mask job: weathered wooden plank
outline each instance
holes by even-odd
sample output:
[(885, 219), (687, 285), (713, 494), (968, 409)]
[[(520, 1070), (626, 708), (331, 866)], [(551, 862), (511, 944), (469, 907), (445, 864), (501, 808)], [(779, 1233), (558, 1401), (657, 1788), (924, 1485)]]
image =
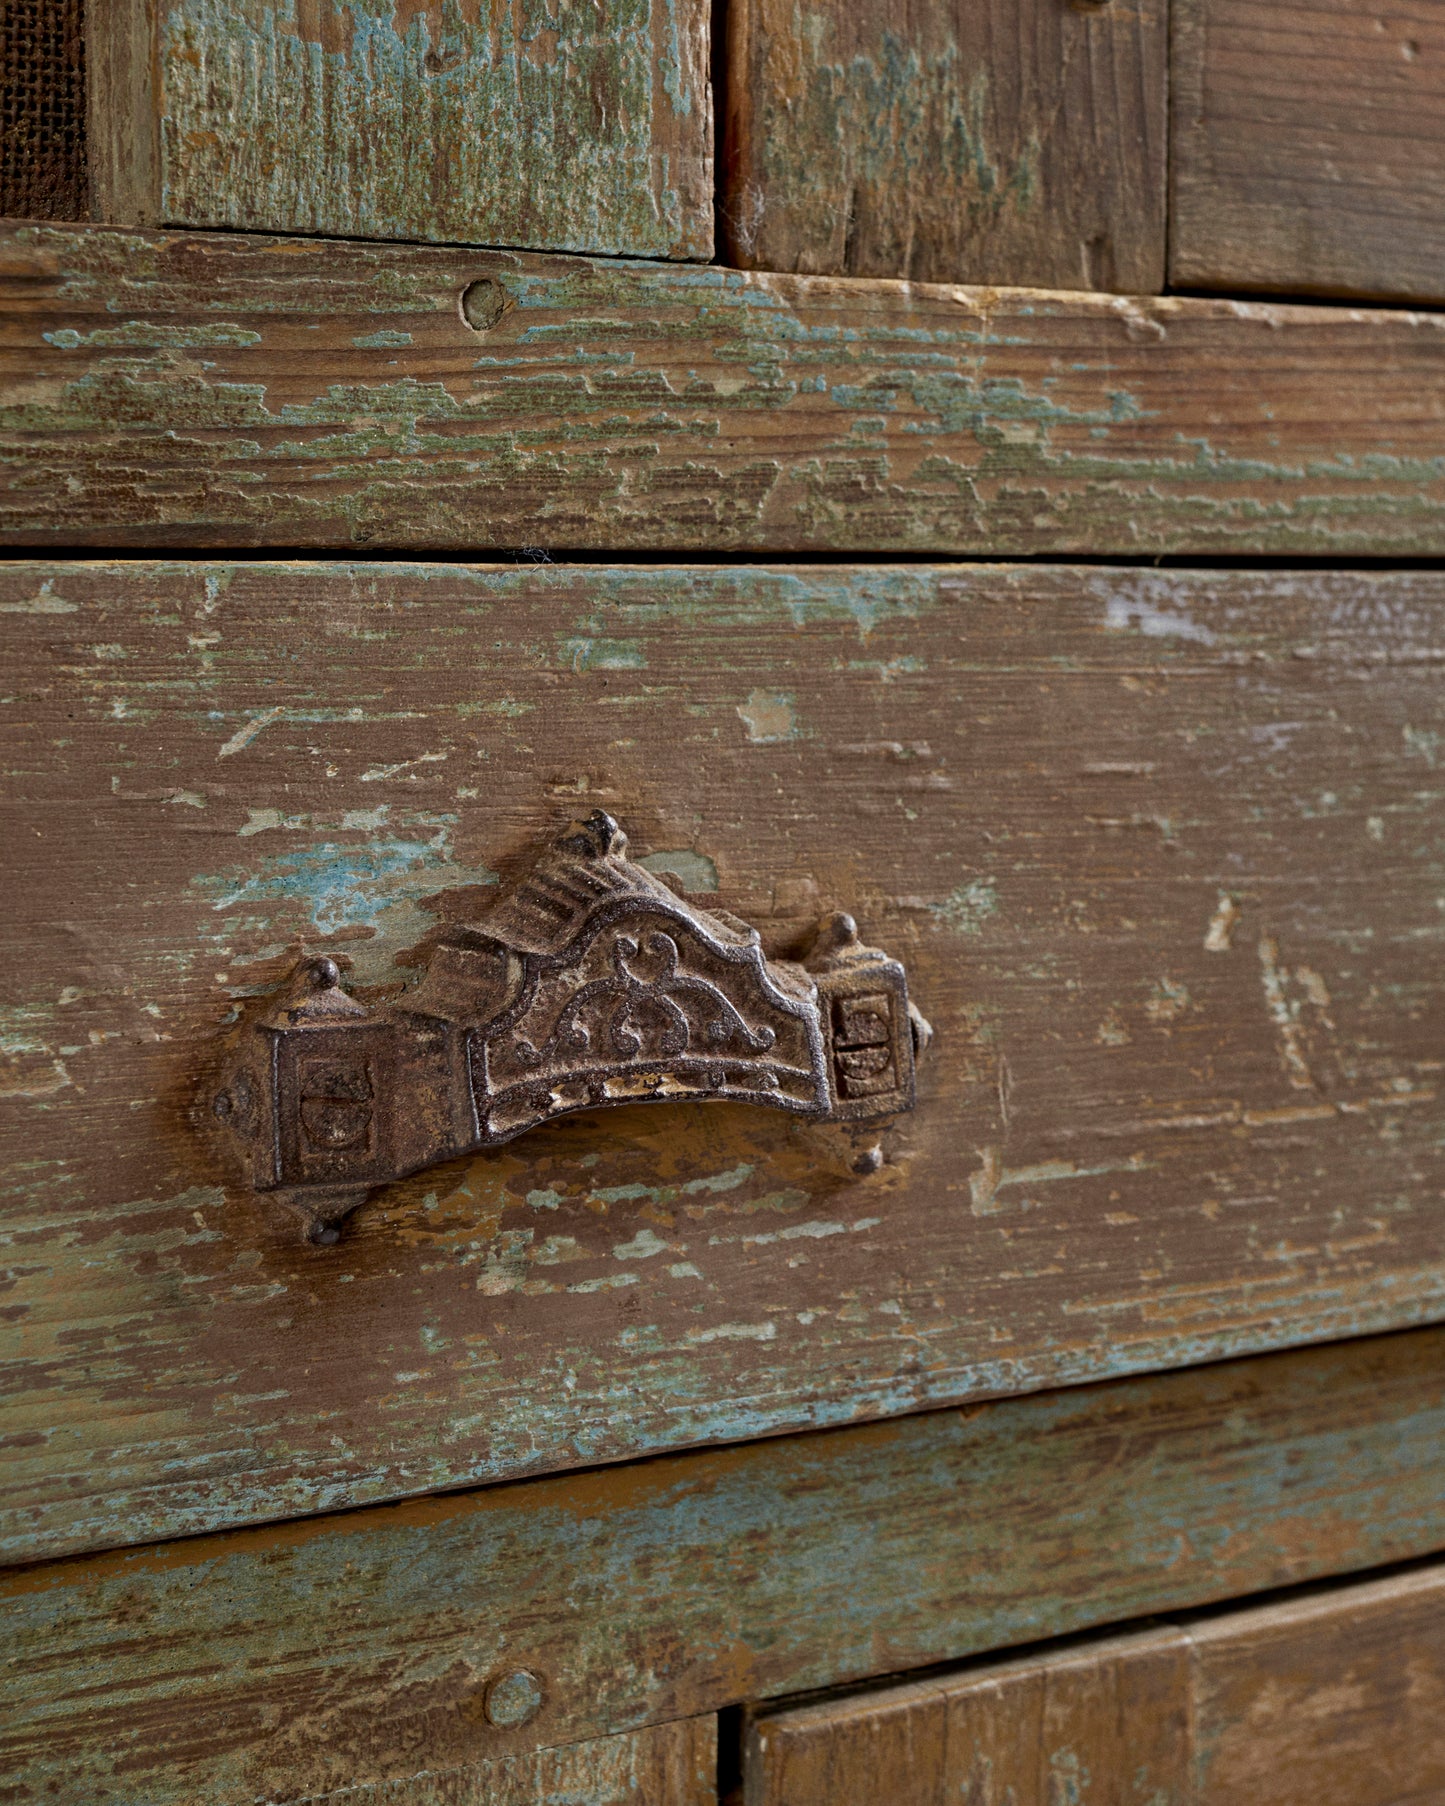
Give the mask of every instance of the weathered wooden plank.
[[(471, 567), (174, 563), (12, 564), (3, 571), (7, 1030), (0, 1219), (9, 1243), (3, 1545), (13, 1560), (333, 1507), (695, 1443), (851, 1420), (1428, 1320), (1442, 1312), (1440, 1034), (1445, 575), (958, 567)], [(335, 1249), (300, 1247), (289, 1214), (232, 1187), (202, 1133), (226, 1028), (246, 998), (279, 984), (302, 948), (335, 954), (365, 995), (394, 994), (440, 919), (465, 917), (541, 833), (600, 805), (624, 820), (635, 851), (790, 950), (834, 904), (908, 964), (912, 990), (937, 1030), (914, 1112), (882, 1137), (883, 1168), (862, 1173), (850, 1133), (732, 1104), (654, 1105), (578, 1118), (384, 1189)]]
[(749, 1725), (745, 1763), (747, 1806), (944, 1806), (961, 1798), (976, 1806), (1220, 1806), (1395, 1806), (1445, 1797), (1445, 1570), (1434, 1564), (1423, 1570), (1125, 1636), (1090, 1641), (825, 1703), (760, 1712)]
[[(986, 291), (418, 248), (16, 228), (0, 239), (0, 538), (13, 545), (322, 545), (704, 549), (1141, 553), (1147, 551), (1438, 553), (1445, 549), (1445, 393), (1439, 380), (1445, 316)], [(458, 311), (468, 290), (480, 333)]]
[(967, 0), (899, 5), (896, 0), (734, 0), (728, 9), (727, 130), (721, 210), (731, 259), (744, 267), (811, 273), (1158, 293), (1164, 282), (1168, 21), (1164, 0), (1123, 0), (1071, 8), (1052, 0)]
[(383, 5), (327, 0), (110, 0), (89, 10), (93, 59), (127, 69), (132, 79), (106, 91), (91, 112), (97, 218), (121, 221), (502, 244), (644, 256), (710, 258), (713, 218), (709, 8), (705, 0), (558, 0), (546, 9), (525, 0), (409, 0)]
[[(675, 1722), (565, 1746), (510, 1755), (449, 1770), (428, 1769), (402, 1779), (344, 1787), (297, 1802), (297, 1806), (717, 1806), (717, 1721), (710, 1716)], [(211, 1806), (223, 1806), (212, 1795)]]
[[(13, 1801), (53, 1799), (52, 1782), (94, 1806), (144, 1798), (149, 1806), (280, 1797), (414, 1773), (419, 1751), (432, 1771), (713, 1710), (727, 1702), (823, 1686), (1434, 1550), (1445, 1544), (1445, 1402), (1439, 1382), (1445, 1331), (1427, 1331), (741, 1447), (35, 1568), (0, 1580), (5, 1696), (0, 1753)], [(494, 1676), (522, 1667), (539, 1680), (544, 1703), (519, 1730), (492, 1727), (478, 1704)]]
[(1426, 300), (1445, 298), (1445, 21), (1431, 0), (1403, 0), (1385, 12), (1335, 0), (1173, 0), (1170, 279), (1178, 286)]
[(1445, 1798), (1445, 1572), (1433, 1565), (1420, 1571), (1194, 1624), (1187, 1629), (1195, 1677), (1193, 1760), (1201, 1802), (1214, 1806), (1314, 1806), (1320, 1801), (1349, 1801), (1351, 1806), (1386, 1806)]
[(1189, 1640), (1178, 1629), (1159, 1629), (1088, 1641), (1062, 1653), (1051, 1650), (811, 1705), (763, 1709), (747, 1724), (744, 1761), (746, 1806), (938, 1806), (1060, 1806), (1197, 1806), (1189, 1787)]

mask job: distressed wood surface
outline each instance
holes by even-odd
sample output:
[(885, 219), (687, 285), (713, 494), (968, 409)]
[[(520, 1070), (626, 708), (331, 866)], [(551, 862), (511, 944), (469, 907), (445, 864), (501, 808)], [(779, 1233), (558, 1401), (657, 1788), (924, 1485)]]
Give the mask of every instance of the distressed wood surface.
[(1433, 0), (1403, 0), (1386, 10), (1333, 0), (1173, 0), (1171, 215), (1171, 280), (1179, 286), (1431, 301), (1445, 297), (1445, 18)]
[[(12, 564), (3, 570), (6, 1052), (0, 1219), (7, 1243), (2, 1546), (12, 1559), (171, 1535), (704, 1442), (847, 1421), (1429, 1320), (1442, 1311), (1440, 1029), (1445, 575), (972, 567), (478, 567), (183, 563)], [(441, 921), (470, 917), (540, 836), (600, 805), (625, 822), (637, 857), (762, 929), (767, 952), (788, 952), (835, 905), (908, 966), (910, 989), (937, 1029), (914, 1112), (884, 1135), (882, 1170), (861, 1173), (852, 1133), (734, 1104), (650, 1105), (577, 1117), (382, 1190), (334, 1249), (298, 1246), (290, 1214), (230, 1186), (202, 1132), (227, 1025), (306, 950), (336, 955), (363, 996), (395, 995)]]
[[(405, 247), (19, 227), (0, 236), (0, 534), (9, 545), (461, 547), (668, 548), (841, 551), (1438, 553), (1445, 549), (1445, 316), (958, 289)], [(483, 331), (464, 322), (458, 299), (477, 282), (470, 306)]]
[(1088, 1641), (1064, 1652), (1048, 1651), (821, 1703), (760, 1712), (748, 1723), (744, 1759), (746, 1806), (953, 1806), (1148, 1806), (1206, 1806), (1187, 1789), (1189, 1650), (1186, 1634), (1174, 1628)]
[(908, 0), (733, 0), (728, 9), (727, 134), (720, 210), (731, 260), (747, 267), (808, 273), (1157, 293), (1164, 283), (1168, 24), (1167, 0), (1112, 0), (1112, 4), (1070, 7), (1057, 0)]
[(98, 218), (127, 221), (432, 241), (474, 242), (630, 255), (708, 259), (712, 254), (713, 198), (709, 7), (704, 0), (354, 0), (108, 0), (91, 8), (92, 54), (129, 72), (90, 112)]
[(1445, 1570), (1434, 1565), (1406, 1574), (1118, 1637), (1097, 1640), (816, 1705), (762, 1712), (749, 1725), (745, 1762), (747, 1806), (941, 1806), (962, 1800), (976, 1806), (1219, 1806), (1392, 1806), (1445, 1799)]
[[(428, 1767), (406, 1778), (344, 1787), (297, 1802), (297, 1806), (717, 1806), (717, 1721), (710, 1715), (559, 1747), (509, 1755), (454, 1769)], [(209, 1806), (223, 1806), (217, 1796), (209, 1795)], [(424, 1747), (419, 1746), (418, 1759), (425, 1760)]]
[[(14, 1802), (82, 1799), (89, 1806), (271, 1800), (453, 1768), (714, 1710), (724, 1704), (844, 1682), (1434, 1551), (1445, 1543), (1444, 1331), (1425, 1331), (651, 1462), (35, 1568), (0, 1578), (0, 1761)], [(478, 1710), (491, 1678), (522, 1666), (539, 1681), (544, 1703), (530, 1724), (501, 1732)]]

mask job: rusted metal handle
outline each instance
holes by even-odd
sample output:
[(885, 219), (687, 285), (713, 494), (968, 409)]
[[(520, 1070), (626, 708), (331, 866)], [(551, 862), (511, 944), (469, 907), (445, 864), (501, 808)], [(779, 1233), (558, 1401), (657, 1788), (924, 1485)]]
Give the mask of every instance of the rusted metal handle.
[(213, 1110), (240, 1150), (250, 1184), (296, 1209), (312, 1242), (335, 1242), (341, 1221), (376, 1186), (459, 1155), (495, 1146), (570, 1112), (633, 1102), (711, 1099), (763, 1104), (816, 1120), (862, 1122), (913, 1108), (915, 1055), (927, 1039), (927, 1024), (910, 1005), (902, 964), (860, 943), (851, 917), (828, 915), (800, 961), (767, 959), (756, 930), (726, 913), (700, 911), (626, 856), (626, 835), (600, 811), (565, 832), (477, 923), (452, 926), (438, 942), (421, 983), (397, 1000), (375, 1009), (347, 993), (331, 958), (309, 959), (243, 1028)]

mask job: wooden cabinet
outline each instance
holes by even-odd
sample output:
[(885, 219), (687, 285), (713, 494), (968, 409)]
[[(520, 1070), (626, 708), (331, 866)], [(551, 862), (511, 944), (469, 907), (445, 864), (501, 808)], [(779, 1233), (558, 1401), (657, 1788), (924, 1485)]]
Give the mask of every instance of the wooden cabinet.
[(967, 1800), (974, 1806), (1389, 1806), (1438, 1796), (1441, 1298), (1445, 373), (1431, 149), (1443, 132), (1431, 18), (1227, 0), (1023, 0), (1017, 5), (661, 0), (17, 0), (0, 18), (0, 698), (0, 1378), (0, 1800), (66, 1806), (580, 1806)]

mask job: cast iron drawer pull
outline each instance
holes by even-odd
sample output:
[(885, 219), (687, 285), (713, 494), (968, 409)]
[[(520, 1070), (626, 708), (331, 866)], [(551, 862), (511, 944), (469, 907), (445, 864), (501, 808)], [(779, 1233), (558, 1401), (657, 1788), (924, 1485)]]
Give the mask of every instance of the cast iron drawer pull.
[(332, 959), (309, 959), (245, 1026), (213, 1109), (238, 1143), (255, 1190), (278, 1194), (301, 1215), (311, 1241), (335, 1242), (340, 1221), (377, 1185), (465, 1153), (495, 1146), (568, 1112), (639, 1101), (721, 1099), (763, 1104), (818, 1120), (862, 1122), (913, 1108), (915, 1054), (927, 1040), (927, 1023), (910, 1007), (902, 964), (860, 943), (850, 916), (826, 916), (801, 962), (766, 959), (756, 930), (728, 914), (698, 910), (626, 855), (626, 835), (600, 811), (566, 831), (476, 924), (451, 926), (438, 941), (420, 985), (375, 1010), (345, 991)]

